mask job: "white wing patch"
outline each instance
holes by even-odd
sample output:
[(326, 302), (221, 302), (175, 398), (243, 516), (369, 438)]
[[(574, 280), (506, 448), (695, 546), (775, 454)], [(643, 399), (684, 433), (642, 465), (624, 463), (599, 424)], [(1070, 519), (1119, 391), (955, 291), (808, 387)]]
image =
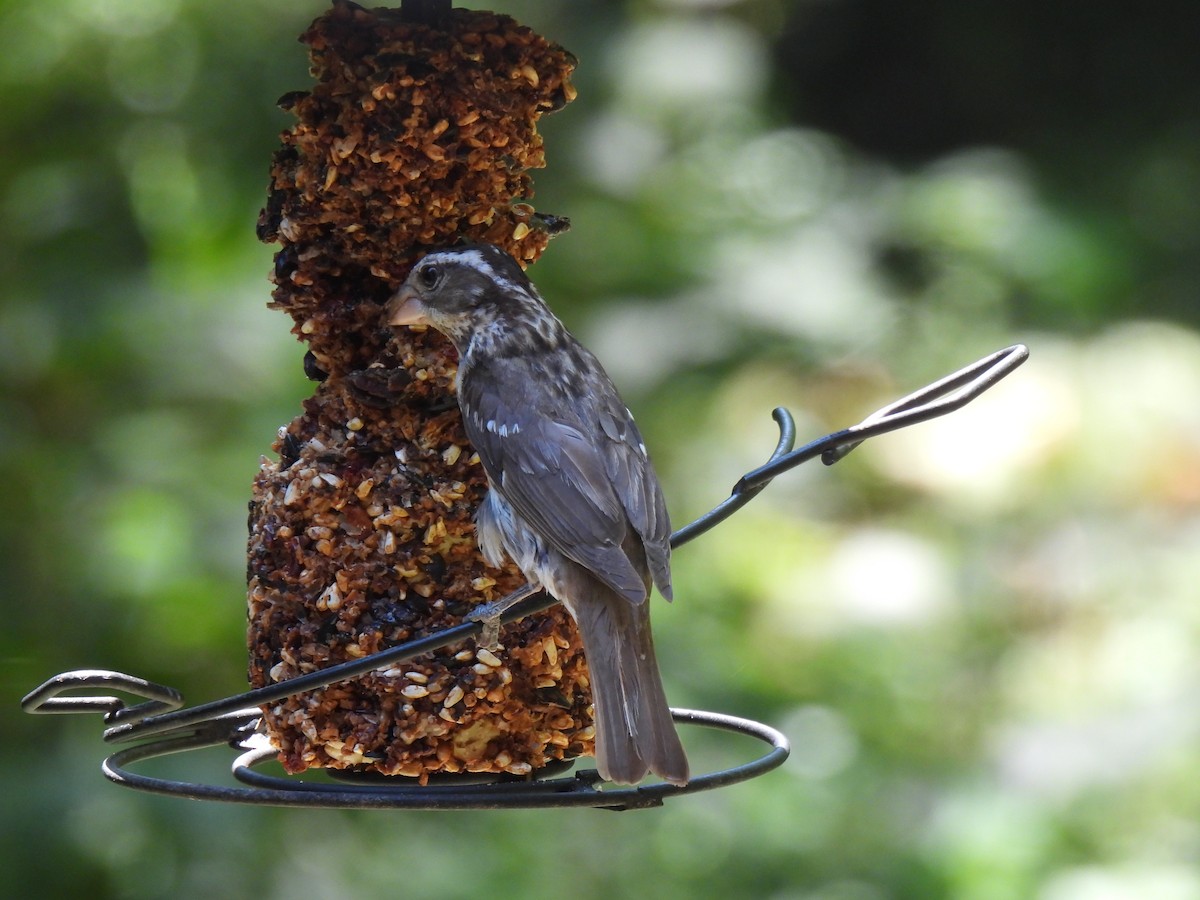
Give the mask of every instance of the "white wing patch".
[(494, 420), (487, 420), (485, 427), (487, 431), (496, 434), (501, 438), (505, 438), (511, 435), (515, 436), (520, 433), (520, 426), (518, 423), (508, 424), (499, 424)]

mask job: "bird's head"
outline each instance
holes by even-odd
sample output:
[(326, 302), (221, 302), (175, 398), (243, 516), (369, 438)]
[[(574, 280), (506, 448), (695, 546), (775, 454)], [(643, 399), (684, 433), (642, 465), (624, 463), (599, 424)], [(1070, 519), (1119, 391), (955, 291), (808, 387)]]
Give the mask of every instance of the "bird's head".
[(550, 314), (522, 269), (508, 253), (491, 244), (467, 244), (429, 253), (414, 266), (405, 282), (389, 302), (387, 320), (390, 326), (429, 325), (442, 332), (463, 352), (474, 336), (497, 325)]

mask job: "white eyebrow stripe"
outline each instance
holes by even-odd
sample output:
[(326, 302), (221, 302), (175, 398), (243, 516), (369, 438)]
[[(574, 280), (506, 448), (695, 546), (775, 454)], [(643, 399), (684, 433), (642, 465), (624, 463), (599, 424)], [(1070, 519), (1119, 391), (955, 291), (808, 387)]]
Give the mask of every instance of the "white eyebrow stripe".
[(523, 289), (510, 280), (499, 275), (496, 270), (481, 251), (474, 249), (470, 250), (446, 251), (429, 254), (424, 258), (443, 263), (458, 261), (475, 269), (485, 275), (497, 285), (514, 292), (524, 293)]

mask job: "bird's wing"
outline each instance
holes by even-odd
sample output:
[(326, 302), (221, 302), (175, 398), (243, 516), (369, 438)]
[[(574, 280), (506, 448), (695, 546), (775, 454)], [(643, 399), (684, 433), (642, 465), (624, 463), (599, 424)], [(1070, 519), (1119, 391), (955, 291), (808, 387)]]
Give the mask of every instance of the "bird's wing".
[(672, 598), (670, 570), (670, 522), (660, 484), (651, 464), (643, 439), (628, 409), (623, 405), (614, 389), (606, 394), (597, 412), (598, 426), (603, 438), (598, 437), (610, 483), (622, 486), (619, 495), (628, 520), (641, 539), (654, 583), (667, 600)]
[[(541, 408), (522, 379), (522, 365), (475, 367), (459, 384), (465, 429), (493, 485), (518, 513), (549, 545), (586, 568), (631, 602), (642, 603), (647, 595), (645, 578), (622, 547), (632, 520), (615, 486), (613, 473), (624, 471), (606, 448), (611, 442), (602, 427), (589, 431), (575, 414)], [(645, 505), (643, 500), (633, 505), (639, 510)]]

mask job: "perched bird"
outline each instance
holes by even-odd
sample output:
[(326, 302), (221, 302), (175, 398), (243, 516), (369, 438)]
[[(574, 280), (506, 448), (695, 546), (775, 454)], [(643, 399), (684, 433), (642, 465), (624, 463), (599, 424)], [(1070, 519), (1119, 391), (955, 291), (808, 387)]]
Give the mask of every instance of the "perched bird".
[(689, 778), (688, 764), (671, 717), (654, 653), (648, 603), (651, 582), (671, 600), (669, 521), (660, 486), (633, 418), (595, 356), (574, 339), (547, 306), (516, 261), (499, 247), (479, 243), (429, 253), (416, 265), (388, 307), (389, 325), (429, 324), (447, 336), (459, 351), (457, 393), (467, 435), (481, 459), (490, 488), (476, 515), (477, 538), (484, 558), (497, 566), (508, 553), (534, 587), (543, 588), (565, 605), (579, 627), (589, 668), (595, 717), (597, 769), (607, 781), (636, 784), (649, 771), (670, 782), (683, 785)]

